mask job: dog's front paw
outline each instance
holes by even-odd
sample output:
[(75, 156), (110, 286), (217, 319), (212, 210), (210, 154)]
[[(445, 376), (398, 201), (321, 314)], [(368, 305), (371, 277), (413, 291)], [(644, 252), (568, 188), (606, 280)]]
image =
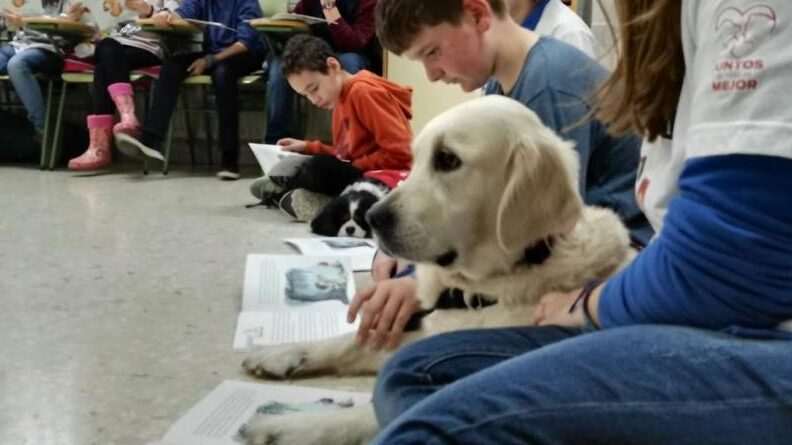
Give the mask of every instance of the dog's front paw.
[(323, 444), (321, 437), (316, 434), (310, 423), (298, 422), (293, 421), (303, 416), (297, 415), (274, 416), (260, 415), (255, 417), (246, 425), (241, 428), (239, 432), (240, 436), (245, 439), (247, 445), (288, 445), (297, 444), (304, 445)]
[(299, 373), (305, 366), (308, 360), (308, 356), (306, 348), (297, 344), (287, 345), (269, 346), (246, 358), (242, 364), (243, 368), (248, 372), (259, 377), (268, 377), (282, 379), (288, 378)]

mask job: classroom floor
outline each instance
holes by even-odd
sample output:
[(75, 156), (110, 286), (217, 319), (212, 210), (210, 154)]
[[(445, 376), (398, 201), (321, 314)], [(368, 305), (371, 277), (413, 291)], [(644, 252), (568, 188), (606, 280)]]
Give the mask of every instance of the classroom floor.
[[(281, 238), (309, 233), (305, 225), (292, 223), (279, 212), (261, 207), (247, 209), (243, 206), (254, 201), (246, 189), (253, 178), (221, 183), (204, 169), (143, 176), (134, 166), (107, 174), (89, 175), (61, 171), (43, 172), (31, 167), (0, 166), (0, 445), (142, 445), (160, 438), (174, 421), (224, 379), (249, 380), (239, 366), (244, 354), (232, 352), (231, 343), (240, 301), (246, 253), (291, 253)], [(322, 378), (294, 382), (304, 385), (368, 391), (373, 380)]]

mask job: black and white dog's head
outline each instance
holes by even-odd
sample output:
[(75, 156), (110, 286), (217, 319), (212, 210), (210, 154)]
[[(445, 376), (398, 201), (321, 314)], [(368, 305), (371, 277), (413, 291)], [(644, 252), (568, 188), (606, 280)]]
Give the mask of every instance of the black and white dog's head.
[(370, 227), (365, 218), (366, 213), (371, 207), (388, 193), (389, 189), (385, 184), (378, 180), (369, 178), (364, 178), (350, 185), (337, 197), (327, 204), (311, 222), (311, 229), (314, 233), (325, 236), (340, 236), (347, 237), (368, 238), (372, 236)]

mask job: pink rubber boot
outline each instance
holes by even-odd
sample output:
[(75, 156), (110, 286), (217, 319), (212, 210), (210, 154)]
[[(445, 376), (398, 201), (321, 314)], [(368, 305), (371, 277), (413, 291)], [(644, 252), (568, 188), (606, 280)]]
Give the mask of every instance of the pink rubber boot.
[(91, 115), (87, 117), (87, 124), (90, 135), (90, 144), (87, 150), (83, 154), (76, 158), (70, 160), (68, 166), (70, 170), (81, 171), (86, 171), (99, 169), (110, 165), (112, 161), (111, 148), (111, 139), (113, 124), (113, 115)]
[(140, 137), (140, 124), (135, 113), (134, 92), (131, 83), (114, 83), (108, 87), (108, 91), (118, 110), (120, 115), (120, 122), (113, 127), (113, 134), (124, 133), (136, 138)]

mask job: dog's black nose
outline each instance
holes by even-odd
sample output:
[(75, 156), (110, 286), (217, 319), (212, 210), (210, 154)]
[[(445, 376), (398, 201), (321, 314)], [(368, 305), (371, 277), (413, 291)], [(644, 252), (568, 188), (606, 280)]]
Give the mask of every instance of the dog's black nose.
[(375, 230), (381, 233), (386, 233), (391, 231), (395, 224), (395, 214), (387, 207), (379, 205), (369, 210), (366, 215), (366, 219), (373, 230)]
[(353, 235), (355, 231), (355, 228), (350, 226), (348, 227), (346, 227), (346, 231), (347, 235)]

